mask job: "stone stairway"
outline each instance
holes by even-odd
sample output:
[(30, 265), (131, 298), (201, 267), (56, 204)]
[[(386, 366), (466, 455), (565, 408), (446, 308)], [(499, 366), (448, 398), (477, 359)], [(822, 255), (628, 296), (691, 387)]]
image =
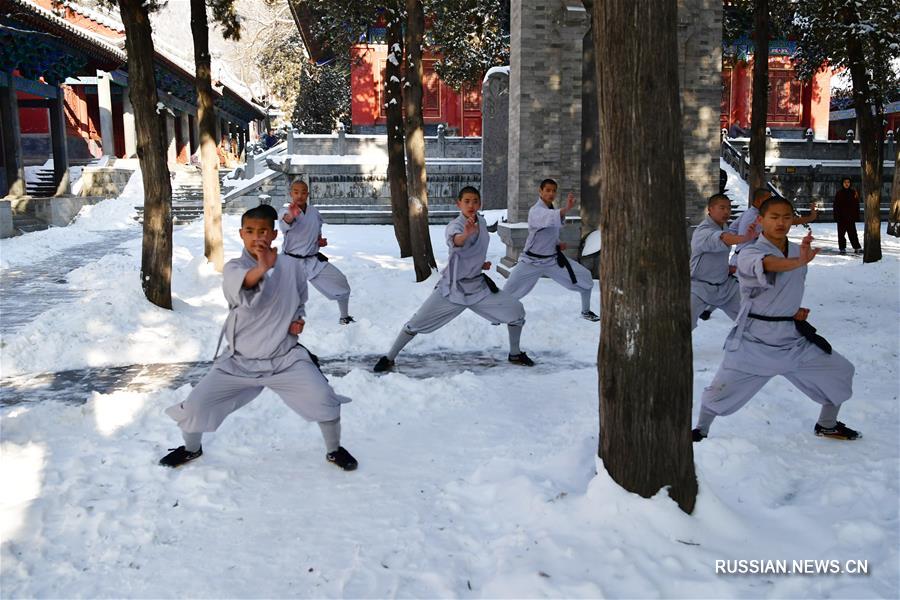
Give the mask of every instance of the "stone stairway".
[(26, 195), (37, 198), (48, 198), (55, 195), (57, 187), (54, 182), (54, 172), (53, 168), (45, 168), (36, 172), (35, 176), (37, 179), (26, 183)]
[[(204, 212), (203, 201), (202, 176), (198, 168), (191, 166), (180, 166), (172, 171), (174, 175), (172, 183), (172, 213), (174, 225), (182, 225), (190, 223), (203, 217)], [(137, 213), (135, 218), (139, 222), (143, 222), (143, 206), (135, 206)], [(229, 173), (230, 169), (219, 169), (219, 176), (220, 185), (225, 176)]]

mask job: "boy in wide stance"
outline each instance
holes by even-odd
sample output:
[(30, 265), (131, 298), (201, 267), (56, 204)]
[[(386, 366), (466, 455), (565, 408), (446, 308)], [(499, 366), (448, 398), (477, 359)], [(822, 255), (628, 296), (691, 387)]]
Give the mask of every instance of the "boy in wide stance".
[(567, 246), (560, 241), (560, 232), (568, 212), (575, 206), (575, 195), (569, 192), (565, 207), (557, 208), (553, 204), (557, 191), (557, 183), (552, 179), (544, 179), (539, 186), (539, 200), (530, 208), (528, 216), (528, 236), (516, 266), (512, 269), (503, 291), (520, 300), (531, 291), (542, 276), (548, 277), (565, 288), (579, 293), (581, 301), (581, 317), (589, 321), (599, 321), (600, 317), (590, 310), (590, 299), (593, 286), (593, 278), (589, 270), (577, 262), (571, 261), (563, 252)]
[(457, 201), (460, 215), (448, 224), (445, 230), (445, 236), (449, 249), (448, 262), (436, 287), (427, 300), (404, 326), (387, 355), (381, 357), (374, 367), (374, 371), (383, 372), (392, 368), (397, 355), (418, 333), (430, 333), (440, 328), (468, 309), (495, 324), (507, 323), (509, 336), (509, 362), (525, 366), (533, 366), (534, 362), (520, 349), (519, 344), (526, 314), (520, 301), (501, 291), (482, 271), (490, 268), (490, 263), (485, 261), (489, 243), (489, 235), (484, 218), (477, 213), (481, 205), (480, 193), (474, 187), (466, 186), (459, 191)]
[(305, 270), (307, 281), (327, 298), (337, 302), (339, 309), (339, 324), (346, 325), (356, 321), (349, 314), (349, 299), (351, 290), (346, 276), (336, 267), (327, 258), (319, 249), (327, 245), (327, 239), (321, 236), (323, 220), (318, 210), (309, 204), (309, 187), (304, 181), (297, 179), (290, 186), (291, 203), (279, 221), (279, 226), (284, 236), (282, 252), (300, 265), (301, 270)]
[(787, 236), (794, 219), (792, 203), (782, 198), (772, 197), (761, 204), (759, 222), (763, 232), (756, 241), (742, 250), (738, 259), (737, 271), (741, 292), (741, 308), (734, 327), (726, 340), (724, 358), (713, 380), (703, 393), (697, 426), (692, 432), (693, 441), (698, 442), (707, 437), (710, 426), (716, 417), (732, 414), (748, 403), (773, 376), (782, 375), (813, 400), (822, 405), (814, 431), (816, 435), (845, 440), (856, 440), (861, 434), (836, 420), (841, 404), (851, 397), (854, 367), (846, 358), (835, 352), (807, 321), (809, 309), (801, 307), (808, 262), (814, 259), (819, 250), (811, 247), (812, 235), (808, 234), (799, 246), (788, 241)]
[(740, 307), (740, 292), (737, 279), (730, 275), (729, 256), (731, 245), (754, 240), (756, 236), (756, 224), (750, 224), (745, 235), (738, 235), (727, 230), (726, 225), (731, 212), (731, 201), (725, 194), (718, 193), (709, 198), (707, 207), (708, 215), (692, 234), (690, 263), (691, 275), (691, 316), (692, 330), (696, 328), (698, 319), (701, 315), (709, 313), (717, 308), (722, 310), (733, 320), (737, 317)]
[(166, 409), (166, 413), (178, 423), (185, 443), (161, 459), (160, 465), (176, 467), (202, 456), (202, 433), (216, 431), (227, 416), (251, 401), (268, 386), (293, 410), (306, 420), (318, 422), (325, 442), (327, 460), (348, 471), (357, 468), (357, 460), (340, 445), (340, 405), (351, 400), (335, 393), (319, 369), (312, 354), (296, 341), (304, 326), (304, 307), (307, 297), (306, 279), (302, 270), (288, 258), (281, 258), (271, 244), (277, 235), (274, 225), (279, 216), (273, 207), (262, 205), (243, 213), (240, 234), (245, 248), (241, 256), (226, 263), (223, 274), (223, 291), (229, 306), (229, 312), (222, 333), (228, 347), (185, 400)]

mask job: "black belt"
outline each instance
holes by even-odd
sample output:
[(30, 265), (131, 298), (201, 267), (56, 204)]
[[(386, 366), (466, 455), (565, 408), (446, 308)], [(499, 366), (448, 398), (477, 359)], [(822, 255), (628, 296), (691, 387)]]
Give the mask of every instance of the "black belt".
[(577, 278), (571, 265), (559, 246), (556, 246), (556, 253), (549, 255), (540, 255), (529, 251), (525, 251), (525, 254), (533, 258), (539, 258), (539, 259), (556, 257), (556, 259), (558, 266), (566, 268), (572, 284), (577, 284)]
[(484, 279), (487, 286), (493, 295), (500, 291), (496, 283), (485, 273), (480, 274)]
[(832, 347), (828, 341), (821, 336), (816, 334), (816, 328), (806, 321), (797, 320), (793, 317), (783, 316), (768, 316), (749, 313), (748, 317), (754, 319), (771, 322), (784, 322), (793, 321), (798, 332), (809, 341), (828, 354), (832, 354)]
[(719, 283), (714, 283), (707, 281), (694, 278), (692, 278), (691, 281), (695, 281), (699, 282), (718, 287), (728, 282), (729, 277), (725, 280)]
[(305, 255), (307, 256), (295, 254), (284, 251), (284, 254), (298, 259), (302, 259), (314, 257), (318, 259), (319, 262), (328, 262), (329, 258), (320, 252), (312, 255)]

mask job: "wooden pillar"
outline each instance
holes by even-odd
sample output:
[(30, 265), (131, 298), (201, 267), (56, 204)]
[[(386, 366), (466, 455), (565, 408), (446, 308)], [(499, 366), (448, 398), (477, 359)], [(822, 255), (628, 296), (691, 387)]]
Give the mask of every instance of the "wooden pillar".
[(100, 130), (103, 155), (115, 157), (115, 138), (113, 120), (111, 84), (111, 75), (105, 71), (97, 70), (97, 86), (100, 121)]
[(190, 141), (190, 125), (188, 113), (182, 112), (180, 116), (180, 130), (182, 139), (179, 142), (179, 155), (182, 148), (184, 148), (185, 154), (185, 165), (190, 163), (191, 146)]
[(12, 73), (5, 73), (8, 83), (7, 87), (0, 88), (0, 129), (2, 129), (2, 148), (4, 159), (6, 182), (6, 196), (11, 197), (21, 197), (25, 195), (25, 178), (18, 109), (18, 103), (15, 91)]
[(191, 154), (198, 152), (200, 145), (199, 123), (199, 119), (198, 115), (192, 115), (190, 120), (191, 120), (192, 135), (193, 143), (191, 147)]
[(167, 157), (167, 162), (170, 169), (174, 168), (177, 164), (177, 142), (175, 132), (175, 123), (174, 116), (166, 109), (165, 114)]
[(52, 154), (54, 167), (54, 182), (56, 186), (55, 196), (69, 195), (70, 191), (68, 157), (66, 137), (66, 130), (64, 116), (64, 92), (62, 87), (57, 87), (57, 97), (49, 99), (49, 125), (51, 137)]

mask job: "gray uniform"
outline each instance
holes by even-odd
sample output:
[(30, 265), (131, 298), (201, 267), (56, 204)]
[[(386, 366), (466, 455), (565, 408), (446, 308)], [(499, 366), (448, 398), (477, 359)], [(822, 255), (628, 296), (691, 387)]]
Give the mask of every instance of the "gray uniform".
[(176, 421), (184, 433), (191, 434), (215, 431), (228, 415), (253, 400), (266, 387), (275, 391), (290, 408), (309, 421), (334, 421), (340, 417), (340, 404), (351, 400), (336, 394), (311, 359), (310, 354), (288, 330), (291, 321), (303, 316), (307, 293), (306, 277), (301, 266), (288, 257), (281, 255), (256, 288), (247, 289), (242, 286), (246, 273), (257, 265), (257, 261), (244, 249), (242, 256), (226, 263), (223, 275), (223, 289), (230, 310), (222, 333), (228, 346), (185, 400), (166, 409), (166, 413)]
[(489, 244), (489, 235), (484, 218), (478, 214), (479, 231), (466, 240), (460, 248), (453, 243), (453, 237), (464, 232), (466, 218), (460, 215), (445, 228), (445, 237), (449, 250), (448, 263), (432, 294), (403, 328), (409, 334), (433, 332), (449, 322), (468, 308), (494, 324), (503, 323), (522, 326), (525, 320), (525, 312), (521, 302), (504, 292), (492, 293), (484, 278), (482, 270)]
[(338, 302), (342, 317), (346, 317), (351, 290), (345, 275), (328, 261), (321, 261), (316, 257), (320, 250), (319, 242), (323, 222), (320, 213), (314, 206), (307, 204), (307, 209), (295, 218), (290, 224), (279, 218), (279, 226), (284, 236), (282, 251), (293, 256), (291, 258), (303, 264), (309, 283), (327, 298)]
[[(742, 236), (746, 235), (751, 224), (757, 221), (759, 214), (759, 209), (750, 204), (745, 212), (741, 214), (739, 218), (734, 221), (729, 225), (728, 230), (731, 233)], [(730, 265), (736, 265), (738, 255), (744, 248), (754, 243), (756, 240), (749, 241), (740, 243), (735, 246), (735, 251), (730, 260)]]
[[(703, 392), (699, 428), (705, 434), (714, 416), (732, 414), (744, 406), (773, 376), (782, 375), (822, 407), (818, 423), (824, 427), (834, 427), (840, 404), (851, 397), (854, 366), (836, 351), (828, 354), (801, 335), (792, 321), (771, 322), (752, 318), (750, 314), (777, 317), (793, 316), (801, 306), (807, 266), (780, 273), (764, 272), (763, 259), (770, 255), (783, 257), (782, 252), (762, 235), (754, 243), (745, 247), (739, 257), (737, 267), (741, 293), (741, 308), (735, 325), (726, 340), (724, 358), (712, 382)], [(799, 246), (789, 242), (788, 257), (799, 257)]]
[(493, 324), (507, 323), (511, 356), (520, 354), (519, 342), (525, 319), (524, 307), (519, 301), (503, 291), (492, 292), (482, 272), (489, 244), (489, 235), (484, 218), (478, 214), (478, 232), (467, 239), (462, 247), (455, 246), (453, 237), (464, 232), (466, 219), (462, 214), (449, 223), (445, 230), (445, 238), (449, 249), (448, 262), (437, 285), (432, 293), (403, 328), (386, 356), (391, 362), (416, 334), (433, 332), (449, 322), (468, 308)]
[(694, 231), (691, 241), (691, 317), (692, 329), (696, 328), (699, 315), (708, 307), (721, 309), (733, 320), (737, 317), (740, 307), (740, 292), (737, 279), (729, 275), (729, 259), (730, 247), (720, 239), (725, 229), (717, 223), (708, 215)]
[[(518, 263), (511, 273), (504, 287), (504, 291), (517, 299), (521, 299), (531, 291), (542, 276), (547, 276), (567, 289), (580, 292), (582, 299), (582, 312), (590, 311), (590, 296), (593, 286), (593, 279), (590, 271), (577, 262), (565, 258), (572, 271), (572, 275), (567, 268), (558, 264), (557, 257), (560, 229), (564, 224), (559, 209), (549, 207), (539, 198), (529, 211), (528, 220), (529, 233), (523, 250), (519, 257)], [(575, 282), (571, 281), (574, 274)]]

